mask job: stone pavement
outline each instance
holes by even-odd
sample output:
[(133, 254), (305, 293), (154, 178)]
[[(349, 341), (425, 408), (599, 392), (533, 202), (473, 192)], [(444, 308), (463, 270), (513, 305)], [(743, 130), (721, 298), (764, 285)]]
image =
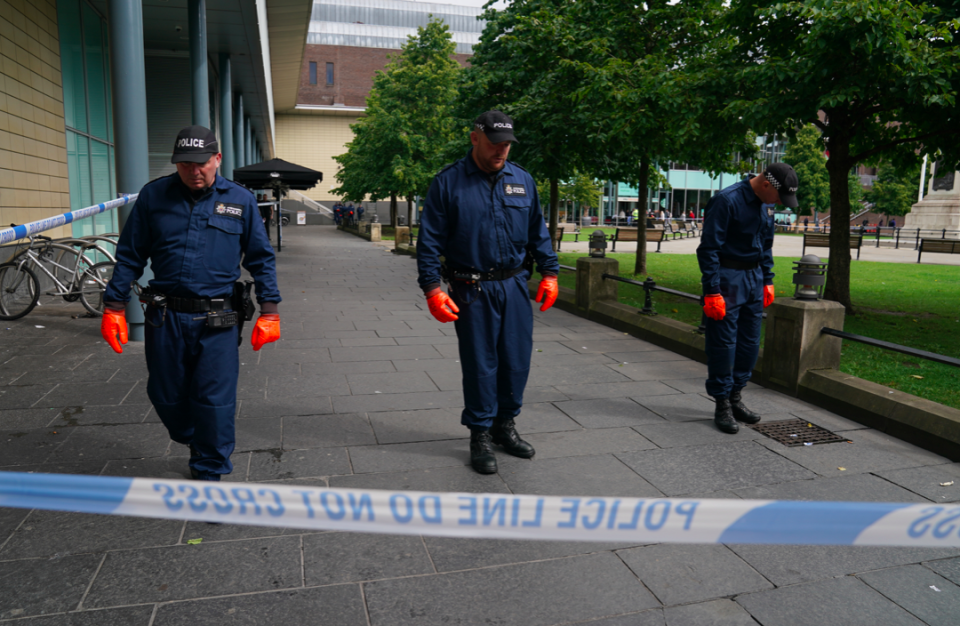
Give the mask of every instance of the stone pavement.
[[(712, 404), (702, 393), (705, 366), (559, 310), (537, 313), (532, 371), (519, 428), (539, 451), (531, 462), (500, 455), (501, 473), (484, 477), (469, 470), (466, 431), (459, 424), (460, 374), (453, 328), (433, 321), (415, 284), (415, 261), (333, 229), (321, 226), (289, 228), (279, 262), (283, 340), (256, 353), (243, 347), (234, 480), (371, 488), (538, 494), (957, 502), (960, 490), (938, 484), (960, 479), (960, 465), (796, 400), (753, 386), (744, 392), (749, 404), (771, 420), (797, 415), (845, 435), (853, 442), (788, 449), (747, 429), (736, 436), (721, 435), (711, 425)], [(8, 509), (0, 509), (0, 622), (41, 626), (247, 624), (362, 626), (482, 624), (618, 626), (724, 624), (805, 625), (956, 624), (960, 615), (960, 550), (931, 549), (716, 545), (632, 545), (361, 535)], [(125, 354), (116, 356), (100, 339), (97, 320), (71, 318), (81, 307), (46, 305), (21, 321), (0, 324), (0, 470), (186, 478), (187, 449), (169, 441), (146, 398), (142, 345), (128, 344)]]

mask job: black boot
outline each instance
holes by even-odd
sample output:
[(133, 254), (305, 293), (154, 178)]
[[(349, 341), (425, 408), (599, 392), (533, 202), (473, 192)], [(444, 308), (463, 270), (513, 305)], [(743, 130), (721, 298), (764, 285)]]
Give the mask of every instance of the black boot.
[(715, 398), (716, 403), (714, 420), (718, 429), (725, 433), (732, 434), (738, 433), (739, 429), (739, 425), (735, 419), (729, 398), (724, 397), (722, 398)]
[(494, 443), (500, 446), (509, 454), (517, 457), (529, 459), (535, 455), (535, 451), (532, 445), (520, 438), (516, 430), (514, 421), (510, 418), (509, 420), (495, 421), (493, 426), (490, 431), (491, 436)]
[(756, 424), (761, 420), (761, 416), (755, 413), (749, 409), (743, 404), (741, 396), (741, 389), (732, 389), (729, 399), (733, 414), (737, 421), (747, 424)]
[(484, 474), (492, 474), (497, 472), (497, 461), (492, 446), (492, 439), (489, 431), (471, 430), (470, 450), (471, 456), (470, 460), (472, 468), (479, 473)]

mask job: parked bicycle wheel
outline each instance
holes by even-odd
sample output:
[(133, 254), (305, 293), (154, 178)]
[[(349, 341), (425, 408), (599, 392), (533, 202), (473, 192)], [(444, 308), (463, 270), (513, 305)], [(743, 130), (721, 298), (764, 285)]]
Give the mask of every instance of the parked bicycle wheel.
[(104, 308), (103, 295), (108, 283), (112, 279), (115, 263), (106, 261), (94, 265), (84, 271), (80, 280), (80, 298), (83, 305), (91, 314), (102, 315)]
[(28, 267), (11, 263), (0, 265), (0, 320), (16, 320), (28, 314), (37, 304), (40, 295), (39, 284), (36, 276)]
[[(76, 302), (80, 296), (77, 282), (84, 270), (92, 267), (93, 263), (76, 248), (69, 245), (53, 243), (49, 245), (46, 251), (41, 255), (41, 259), (52, 273), (60, 284), (69, 289), (70, 293), (60, 293), (66, 302)], [(43, 289), (51, 288), (58, 292), (62, 291), (60, 287), (55, 285), (42, 285)]]

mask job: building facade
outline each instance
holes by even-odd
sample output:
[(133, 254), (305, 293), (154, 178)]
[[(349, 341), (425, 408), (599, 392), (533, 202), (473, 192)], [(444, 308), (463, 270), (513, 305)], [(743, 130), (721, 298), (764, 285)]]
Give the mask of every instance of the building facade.
[(338, 186), (335, 176), (339, 167), (332, 157), (346, 152), (346, 145), (354, 136), (348, 127), (363, 115), (376, 72), (383, 69), (404, 44), (432, 19), (442, 19), (449, 27), (456, 46), (456, 59), (465, 66), (486, 23), (478, 19), (482, 11), (482, 0), (451, 0), (445, 4), (402, 0), (316, 0), (313, 5), (306, 45), (300, 70), (296, 106), (290, 110), (277, 110), (277, 150), (279, 157), (325, 173), (323, 184), (304, 193), (313, 200), (330, 204), (339, 199), (331, 190)]

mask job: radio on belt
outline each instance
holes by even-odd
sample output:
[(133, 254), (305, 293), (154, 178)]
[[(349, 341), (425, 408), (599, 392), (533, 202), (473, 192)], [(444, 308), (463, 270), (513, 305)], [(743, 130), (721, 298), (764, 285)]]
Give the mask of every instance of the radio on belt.
[[(195, 320), (206, 320), (206, 326), (210, 328), (226, 328), (238, 325), (239, 321), (239, 314), (235, 311), (212, 311), (203, 316), (192, 318)], [(223, 299), (211, 299), (211, 303), (216, 302), (223, 302)]]

